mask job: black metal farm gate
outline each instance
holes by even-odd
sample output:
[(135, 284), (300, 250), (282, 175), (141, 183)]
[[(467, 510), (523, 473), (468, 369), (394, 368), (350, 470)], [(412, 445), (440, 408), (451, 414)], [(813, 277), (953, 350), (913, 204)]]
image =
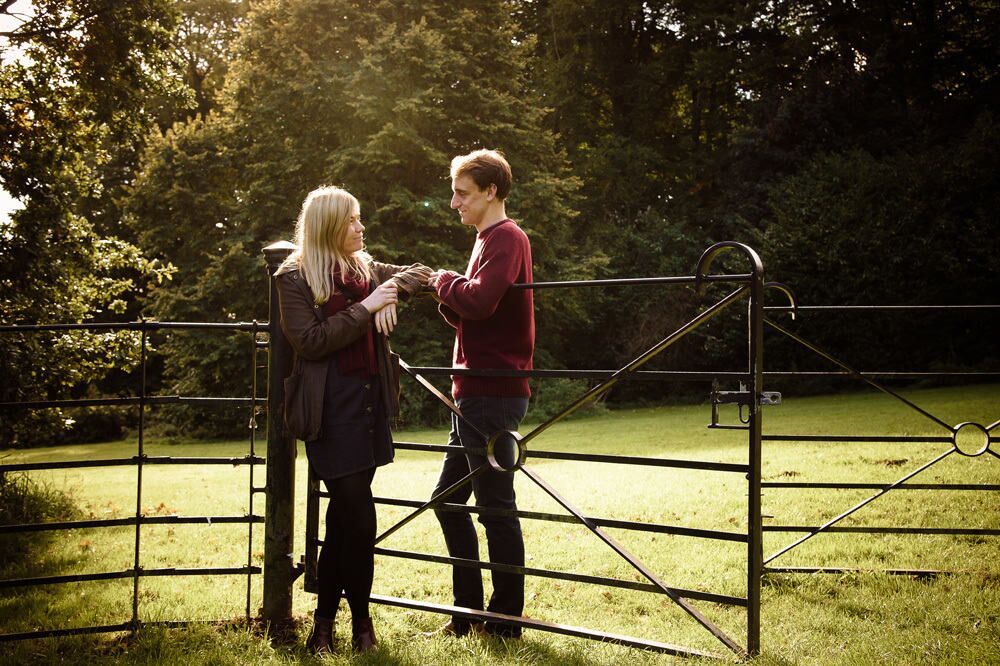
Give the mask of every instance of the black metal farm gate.
[[(888, 379), (920, 380), (925, 379), (979, 381), (1000, 379), (1000, 371), (862, 372), (783, 325), (765, 317), (765, 325), (834, 369), (808, 372), (771, 372), (766, 374), (793, 378), (814, 377), (843, 377), (869, 386), (892, 398), (898, 406), (917, 414), (941, 432), (936, 435), (872, 435), (769, 433), (762, 436), (764, 442), (805, 443), (821, 443), (830, 446), (860, 442), (896, 445), (939, 444), (938, 452), (929, 459), (907, 471), (891, 483), (780, 481), (762, 481), (761, 488), (781, 490), (866, 490), (875, 492), (859, 502), (848, 503), (842, 512), (818, 525), (769, 524), (762, 527), (765, 532), (803, 534), (765, 557), (763, 573), (846, 573), (857, 569), (835, 566), (776, 566), (773, 562), (820, 534), (867, 534), (958, 535), (981, 537), (1000, 537), (1000, 529), (965, 527), (881, 526), (841, 525), (846, 519), (892, 491), (967, 491), (1000, 492), (1000, 483), (918, 483), (910, 480), (952, 457), (972, 459), (984, 456), (1000, 457), (993, 445), (1000, 441), (1000, 419), (988, 424), (967, 421), (952, 424), (913, 402), (885, 384)], [(770, 307), (765, 310), (797, 312), (818, 316), (836, 313), (852, 313), (856, 314), (933, 312), (950, 314), (1000, 311), (999, 305), (903, 306), (797, 306), (791, 293), (785, 290), (792, 303), (786, 307)], [(890, 568), (879, 570), (884, 573), (918, 576), (928, 576), (947, 572), (931, 569)]]
[[(129, 323), (103, 323), (0, 326), (0, 335), (27, 335), (79, 331), (106, 332), (135, 331), (140, 334), (139, 395), (113, 398), (22, 401), (0, 403), (0, 414), (17, 409), (75, 409), (99, 406), (133, 406), (138, 408), (136, 454), (128, 458), (0, 464), (0, 475), (49, 470), (129, 466), (135, 468), (135, 510), (132, 516), (121, 518), (78, 520), (0, 526), (0, 536), (36, 532), (65, 532), (71, 530), (134, 527), (132, 568), (122, 570), (0, 580), (0, 590), (6, 590), (92, 581), (132, 579), (131, 616), (111, 625), (48, 628), (16, 633), (0, 633), (0, 642), (36, 638), (137, 630), (144, 625), (182, 625), (191, 623), (185, 620), (152, 621), (142, 619), (140, 580), (149, 577), (237, 575), (246, 577), (245, 618), (250, 621), (252, 579), (263, 570), (253, 564), (253, 525), (265, 522), (263, 516), (254, 514), (254, 497), (265, 489), (255, 486), (254, 468), (266, 461), (256, 453), (257, 418), (262, 412), (267, 399), (258, 396), (257, 377), (258, 360), (268, 344), (258, 337), (266, 333), (266, 323), (191, 323), (140, 321)], [(150, 332), (183, 330), (242, 332), (248, 334), (249, 397), (192, 397), (148, 394), (146, 374)], [(146, 411), (153, 406), (177, 404), (202, 405), (234, 405), (246, 409), (249, 427), (246, 456), (238, 457), (177, 457), (148, 455), (145, 448)], [(147, 515), (143, 508), (143, 472), (148, 466), (249, 466), (246, 515)], [(157, 525), (207, 525), (247, 524), (246, 564), (221, 567), (144, 567), (142, 561), (143, 527)]]
[[(480, 514), (506, 512), (446, 502), (450, 495), (488, 469), (486, 463), (425, 503), (397, 498), (377, 498), (377, 503), (414, 508), (410, 514), (378, 535), (376, 542), (378, 555), (602, 585), (613, 588), (641, 590), (665, 595), (720, 642), (740, 657), (759, 653), (760, 595), (762, 556), (760, 494), (761, 410), (762, 380), (762, 329), (763, 265), (755, 252), (744, 244), (718, 243), (704, 252), (693, 276), (538, 283), (515, 285), (520, 289), (603, 288), (636, 285), (685, 285), (697, 288), (709, 283), (733, 286), (733, 290), (617, 371), (476, 371), (445, 368), (414, 368), (402, 363), (403, 371), (438, 398), (452, 413), (465, 420), (457, 406), (424, 377), (458, 374), (500, 376), (590, 378), (599, 383), (525, 435), (510, 432), (480, 433), (488, 442), (486, 451), (479, 451), (497, 471), (521, 473), (557, 503), (566, 514), (516, 511), (518, 518), (583, 525), (646, 581), (640, 582), (567, 572), (472, 561), (431, 554), (396, 550), (378, 546), (398, 530), (430, 508)], [(624, 378), (678, 378), (675, 372), (644, 372), (639, 368), (736, 302), (748, 301), (747, 370), (723, 374), (746, 388), (729, 396), (747, 407), (747, 423), (738, 427), (747, 431), (748, 458), (746, 464), (537, 450), (527, 447), (538, 436), (579, 409), (600, 398)], [(527, 464), (528, 457), (612, 464), (722, 472), (743, 476), (747, 480), (747, 532), (703, 529), (585, 516), (574, 503)], [(608, 528), (685, 536), (746, 544), (746, 597), (670, 587), (659, 574), (607, 532)], [(390, 605), (484, 620), (500, 620), (528, 628), (616, 643), (683, 656), (714, 656), (702, 650), (587, 628), (376, 594), (372, 600)], [(310, 477), (307, 510), (306, 590), (315, 590), (315, 569), (320, 541), (318, 534), (319, 499), (329, 495), (319, 491), (318, 479)], [(694, 600), (747, 609), (747, 624), (745, 646), (725, 632), (694, 605)], [(751, 267), (750, 273), (723, 275), (708, 274), (717, 255), (728, 250), (743, 252)], [(397, 441), (397, 449), (430, 452), (447, 452), (450, 446)], [(686, 379), (712, 381), (720, 378), (719, 372), (687, 372)]]
[[(738, 657), (760, 653), (761, 579), (768, 573), (842, 571), (828, 567), (778, 567), (769, 564), (818, 533), (843, 531), (929, 533), (918, 528), (852, 528), (836, 524), (891, 490), (910, 488), (1000, 491), (1000, 484), (910, 484), (912, 477), (957, 452), (960, 455), (997, 456), (992, 447), (1000, 421), (987, 425), (961, 422), (953, 427), (882, 384), (878, 375), (857, 371), (765, 315), (766, 312), (819, 313), (822, 308), (798, 306), (787, 286), (764, 282), (764, 267), (754, 249), (730, 241), (713, 245), (704, 252), (692, 276), (515, 285), (517, 289), (604, 288), (631, 285), (684, 285), (698, 290), (711, 283), (733, 289), (619, 370), (457, 371), (450, 368), (402, 367), (408, 375), (461, 417), (455, 405), (426, 378), (465, 372), (469, 374), (516, 374), (518, 376), (584, 378), (597, 384), (551, 418), (527, 433), (485, 433), (490, 444), (485, 452), (494, 467), (522, 474), (566, 513), (518, 511), (519, 518), (585, 526), (605, 547), (627, 562), (644, 581), (625, 580), (563, 571), (466, 561), (439, 555), (386, 548), (384, 541), (427, 509), (476, 513), (486, 510), (447, 502), (450, 493), (486, 468), (475, 469), (467, 478), (427, 501), (377, 497), (379, 503), (413, 510), (402, 520), (380, 533), (377, 555), (662, 594)], [(117, 626), (54, 628), (28, 633), (0, 635), (0, 640), (136, 629), (141, 625), (139, 578), (156, 575), (247, 575), (246, 615), (250, 619), (251, 580), (261, 569), (251, 564), (252, 525), (265, 520), (253, 512), (253, 496), (266, 490), (262, 611), (264, 621), (282, 624), (291, 618), (292, 590), (298, 575), (304, 574), (307, 591), (314, 589), (319, 538), (319, 501), (325, 495), (311, 478), (306, 506), (306, 553), (301, 564), (294, 560), (294, 499), (296, 442), (282, 431), (281, 406), (283, 402), (282, 380), (291, 370), (291, 351), (279, 327), (274, 280), (270, 286), (270, 324), (167, 324), (157, 322), (120, 323), (119, 328), (146, 332), (164, 327), (217, 327), (250, 333), (254, 367), (251, 396), (247, 398), (186, 398), (177, 396), (147, 396), (143, 379), (138, 397), (73, 404), (135, 404), (139, 406), (139, 437), (136, 457), (113, 461), (0, 465), (0, 473), (72, 466), (135, 465), (137, 482), (136, 516), (121, 520), (0, 526), (0, 533), (127, 524), (135, 526), (135, 555), (133, 568), (117, 572), (1, 581), (0, 589), (71, 581), (133, 578), (133, 616)], [(885, 436), (763, 434), (762, 407), (780, 402), (780, 395), (764, 391), (764, 378), (848, 374), (899, 400), (948, 432), (932, 438), (897, 437), (893, 441), (940, 442), (945, 450), (891, 485), (761, 481), (762, 443), (767, 441), (888, 441)], [(739, 391), (712, 391), (712, 427), (745, 431), (747, 454), (743, 463), (546, 451), (527, 446), (556, 423), (605, 394), (622, 379), (720, 381), (738, 384)], [(540, 476), (528, 462), (531, 458), (730, 473), (746, 482), (746, 531), (711, 530), (584, 515), (569, 498)], [(149, 405), (214, 399), (245, 404), (250, 416), (249, 454), (242, 458), (157, 459), (144, 454), (142, 411)], [(250, 464), (247, 516), (159, 517), (141, 515), (142, 470), (146, 464)], [(611, 528), (745, 544), (745, 597), (674, 587), (608, 533)], [(141, 526), (165, 522), (248, 522), (247, 565), (225, 569), (150, 570), (140, 566)], [(746, 367), (734, 372), (661, 372), (641, 369), (649, 361), (703, 324), (740, 301), (746, 305)], [(763, 525), (762, 488), (870, 488), (877, 493), (820, 526)], [(416, 599), (373, 595), (375, 603), (481, 619), (502, 619), (529, 628), (617, 643), (689, 657), (710, 654), (699, 649), (522, 617), (500, 616)], [(765, 327), (804, 346), (838, 368), (824, 373), (763, 372), (763, 335)], [(254, 434), (263, 401), (256, 396), (257, 354), (267, 346), (267, 479), (264, 487), (255, 487), (252, 467), (265, 461), (254, 453)], [(696, 601), (746, 609), (746, 634), (740, 641), (726, 633), (695, 606)], [(710, 274), (711, 265), (722, 252), (740, 253), (751, 269), (746, 273)], [(805, 533), (805, 535), (765, 558), (763, 532)], [(294, 247), (281, 242), (264, 249), (271, 274)], [(718, 421), (719, 405), (736, 405), (740, 412), (740, 424), (726, 425)], [(447, 452), (444, 445), (397, 441), (397, 449), (423, 452)], [(789, 305), (764, 307), (764, 294), (769, 288), (789, 299)], [(65, 401), (0, 405), (0, 409), (72, 406)], [(1000, 530), (941, 528), (945, 533), (1000, 536)], [(0, 335), (33, 327), (0, 327)], [(964, 373), (973, 377), (1000, 377), (1000, 373)], [(258, 338), (266, 330), (267, 343)]]

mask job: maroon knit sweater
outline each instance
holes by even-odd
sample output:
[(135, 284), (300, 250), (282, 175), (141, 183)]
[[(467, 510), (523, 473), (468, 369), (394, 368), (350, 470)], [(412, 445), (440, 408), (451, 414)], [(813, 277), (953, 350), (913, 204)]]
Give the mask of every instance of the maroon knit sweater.
[[(437, 283), (437, 293), (441, 301), (440, 312), (456, 330), (453, 360), (453, 368), (531, 370), (535, 333), (532, 289), (510, 289), (511, 284), (532, 282), (531, 250), (528, 237), (513, 220), (506, 219), (478, 234), (465, 275), (446, 270)], [(530, 396), (528, 378), (453, 376), (453, 394), (455, 398), (478, 396)]]

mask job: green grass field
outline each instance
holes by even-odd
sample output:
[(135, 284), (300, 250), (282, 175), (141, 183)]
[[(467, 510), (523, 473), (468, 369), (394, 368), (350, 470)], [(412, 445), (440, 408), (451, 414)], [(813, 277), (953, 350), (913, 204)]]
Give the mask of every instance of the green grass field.
[[(860, 574), (770, 575), (764, 581), (760, 664), (1000, 663), (1000, 536), (875, 534), (820, 534), (771, 563), (775, 566), (858, 567)], [(738, 532), (746, 530), (746, 482), (741, 474), (532, 459), (527, 464), (587, 515)], [(304, 651), (305, 625), (297, 644), (273, 646), (244, 629), (204, 623), (181, 629), (146, 628), (135, 637), (111, 634), (0, 644), (0, 661), (12, 663), (318, 663)], [(355, 661), (376, 664), (550, 664), (671, 663), (672, 657), (536, 631), (514, 644), (465, 639), (423, 639), (419, 634), (441, 624), (443, 616), (382, 606), (373, 607), (382, 649)], [(737, 463), (746, 461), (745, 432), (707, 429), (708, 405), (624, 410), (577, 418), (553, 427), (533, 442), (534, 449), (635, 455)], [(713, 652), (733, 661), (734, 656), (665, 596), (541, 578), (527, 579), (526, 614), (542, 620), (636, 636)], [(763, 480), (891, 483), (945, 451), (948, 444), (764, 442)], [(887, 395), (867, 390), (838, 396), (796, 398), (786, 394), (784, 405), (765, 408), (765, 434), (944, 435), (946, 430)], [(0, 633), (124, 622), (132, 616), (132, 581), (122, 580), (3, 589), (0, 598)], [(608, 530), (671, 586), (745, 597), (746, 545), (691, 537)], [(0, 578), (125, 570), (132, 566), (134, 527), (6, 536)], [(247, 466), (146, 466), (141, 506), (152, 515), (244, 515), (247, 511)], [(1000, 528), (998, 492), (900, 490), (888, 493), (841, 523), (862, 526)], [(245, 576), (144, 578), (140, 582), (140, 616), (143, 621), (233, 619), (245, 612)], [(202, 524), (142, 528), (142, 567), (235, 567), (247, 563), (246, 525)], [(583, 526), (527, 520), (523, 522), (528, 566), (633, 580), (642, 578)], [(136, 507), (136, 471), (132, 466), (32, 472), (30, 477), (70, 496), (81, 518), (129, 517)], [(762, 498), (766, 524), (819, 525), (875, 493), (871, 490), (802, 490), (767, 488)], [(971, 421), (987, 426), (1000, 419), (1000, 385), (904, 391), (906, 397), (949, 424)], [(374, 592), (450, 604), (450, 572), (442, 565), (379, 557)], [(377, 495), (426, 500), (436, 480), (441, 454), (399, 451), (395, 464), (380, 469), (373, 484)], [(1000, 483), (1000, 446), (976, 458), (952, 454), (919, 475), (912, 482)], [(0, 452), (5, 463), (134, 456), (134, 442)], [(428, 512), (380, 544), (386, 548), (444, 554), (444, 545), (434, 516)], [(247, 443), (152, 442), (145, 447), (149, 456), (242, 456)], [(693, 605), (740, 643), (745, 645), (745, 611), (696, 600)], [(515, 483), (521, 509), (564, 514), (564, 510), (521, 474)], [(299, 453), (296, 556), (304, 551), (306, 461)], [(958, 573), (925, 579), (874, 573), (889, 568), (954, 570)], [(765, 558), (802, 535), (768, 532), (764, 541)], [(398, 432), (399, 441), (445, 443), (444, 431)], [(382, 530), (407, 514), (407, 509), (379, 506), (379, 523)], [(294, 611), (305, 617), (315, 601), (296, 585)], [(263, 526), (253, 529), (252, 560), (263, 561)], [(349, 640), (349, 613), (343, 604), (339, 635)], [(252, 610), (260, 605), (261, 578), (253, 579)], [(254, 513), (263, 514), (263, 495), (256, 496)], [(257, 468), (255, 485), (263, 485), (264, 467)], [(344, 650), (333, 661), (352, 661)], [(723, 413), (727, 422), (735, 422), (735, 411)]]

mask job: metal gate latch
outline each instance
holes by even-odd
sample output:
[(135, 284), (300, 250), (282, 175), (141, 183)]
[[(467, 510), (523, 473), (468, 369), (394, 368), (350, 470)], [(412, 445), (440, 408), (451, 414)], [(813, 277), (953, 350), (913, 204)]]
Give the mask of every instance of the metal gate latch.
[[(749, 413), (744, 414), (744, 407), (751, 406), (752, 394), (747, 389), (744, 382), (739, 382), (739, 391), (719, 391), (717, 382), (713, 382), (713, 388), (711, 394), (711, 422), (708, 427), (723, 429), (743, 429), (749, 422)], [(736, 404), (739, 408), (739, 420), (742, 425), (728, 425), (720, 424), (718, 412), (720, 404)], [(780, 405), (782, 398), (781, 393), (776, 391), (762, 391), (760, 395), (760, 405)]]

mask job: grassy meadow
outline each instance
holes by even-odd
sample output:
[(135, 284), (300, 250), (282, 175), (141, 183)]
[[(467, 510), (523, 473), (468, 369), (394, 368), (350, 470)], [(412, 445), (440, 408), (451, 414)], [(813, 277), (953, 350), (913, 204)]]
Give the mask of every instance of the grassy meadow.
[[(988, 664), (1000, 661), (1000, 538), (990, 536), (854, 534), (820, 534), (775, 560), (772, 565), (852, 567), (862, 572), (837, 575), (770, 574), (764, 581), (759, 664)], [(746, 530), (746, 482), (742, 474), (533, 459), (526, 464), (587, 515), (737, 532)], [(0, 663), (319, 663), (304, 651), (305, 623), (296, 644), (271, 644), (237, 623), (221, 627), (207, 621), (181, 629), (146, 628), (136, 636), (96, 635), (0, 644)], [(353, 661), (375, 664), (663, 664), (674, 657), (534, 631), (515, 643), (460, 639), (423, 639), (419, 633), (439, 626), (444, 616), (383, 606), (372, 607), (382, 649)], [(531, 443), (538, 450), (620, 454), (741, 463), (746, 461), (746, 434), (741, 431), (708, 429), (708, 405), (619, 410), (574, 418), (547, 431)], [(637, 636), (736, 658), (670, 600), (660, 595), (543, 578), (527, 579), (525, 614), (547, 621)], [(763, 480), (891, 483), (948, 449), (948, 444), (764, 442)], [(889, 396), (867, 389), (844, 395), (797, 398), (786, 393), (783, 405), (764, 408), (766, 434), (945, 435), (945, 429)], [(123, 570), (132, 566), (134, 526), (4, 536), (0, 579)], [(3, 589), (0, 593), (0, 633), (124, 622), (132, 616), (132, 580)], [(610, 529), (610, 533), (672, 586), (745, 597), (746, 545), (741, 543)], [(249, 511), (247, 466), (145, 466), (141, 505), (148, 515), (243, 515)], [(896, 490), (842, 521), (843, 525), (1000, 528), (1000, 505), (995, 491)], [(141, 578), (140, 617), (143, 621), (239, 619), (246, 605), (246, 576)], [(142, 527), (142, 567), (235, 567), (247, 563), (247, 525), (207, 524)], [(527, 566), (632, 580), (643, 579), (583, 526), (524, 520)], [(31, 478), (72, 498), (77, 519), (127, 517), (136, 511), (136, 468), (108, 467), (31, 472)], [(819, 525), (875, 493), (871, 490), (764, 489), (765, 525)], [(1000, 384), (903, 391), (907, 398), (947, 423), (976, 422), (987, 426), (1000, 419)], [(378, 557), (374, 593), (450, 604), (450, 571), (445, 565)], [(425, 500), (436, 480), (442, 454), (400, 451), (394, 464), (378, 470), (374, 484), (375, 495)], [(1000, 446), (976, 458), (951, 454), (914, 478), (912, 482), (1000, 483)], [(5, 463), (134, 456), (134, 441), (0, 452)], [(444, 543), (433, 515), (427, 512), (379, 545), (386, 548), (445, 554)], [(247, 442), (212, 443), (151, 441), (145, 446), (148, 456), (243, 456)], [(746, 611), (696, 600), (690, 603), (742, 645), (746, 643)], [(522, 510), (566, 513), (522, 473), (514, 483)], [(304, 550), (306, 459), (301, 450), (297, 470), (296, 559)], [(923, 579), (870, 572), (887, 568), (948, 569), (958, 573)], [(397, 432), (398, 441), (445, 443), (444, 430)], [(765, 558), (797, 539), (801, 533), (766, 532)], [(411, 510), (379, 505), (380, 532)], [(304, 618), (315, 603), (298, 585), (293, 610)], [(263, 557), (263, 525), (253, 527), (252, 560), (259, 565)], [(342, 647), (349, 639), (349, 612), (343, 603), (339, 628)], [(251, 610), (260, 606), (261, 577), (253, 578)], [(256, 495), (253, 513), (263, 514), (263, 495)], [(353, 659), (344, 648), (333, 661), (347, 663)], [(264, 485), (264, 467), (255, 471), (255, 486)], [(722, 412), (726, 423), (736, 422), (735, 410)]]

